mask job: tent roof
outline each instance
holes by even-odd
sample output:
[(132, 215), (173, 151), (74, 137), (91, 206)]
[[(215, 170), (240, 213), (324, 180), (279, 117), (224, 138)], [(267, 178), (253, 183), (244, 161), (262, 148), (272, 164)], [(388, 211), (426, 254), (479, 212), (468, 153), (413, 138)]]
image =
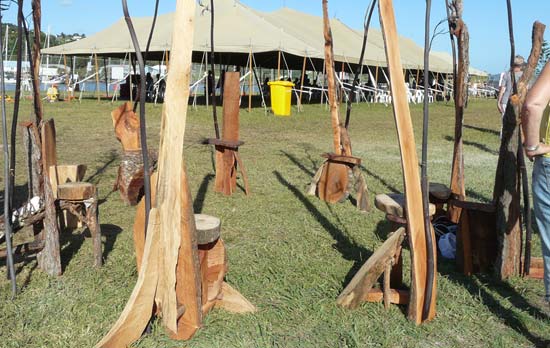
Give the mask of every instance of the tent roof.
[[(323, 18), (286, 8), (267, 13), (254, 10), (235, 0), (216, 0), (215, 45), (216, 52), (229, 55), (237, 58), (230, 60), (235, 64), (246, 61), (249, 53), (259, 54), (260, 66), (274, 66), (273, 52), (281, 51), (294, 56), (288, 59), (290, 68), (296, 69), (301, 63), (300, 57), (308, 57), (313, 60), (309, 62), (319, 66), (324, 56)], [(120, 57), (135, 52), (125, 21), (122, 17), (112, 25), (97, 33), (81, 40), (41, 50), (45, 54), (86, 55), (95, 54), (106, 56)], [(352, 29), (337, 19), (331, 19), (331, 25), (334, 41), (334, 49), (335, 61), (354, 65), (358, 63), (364, 32)], [(158, 16), (150, 48), (150, 58), (156, 59), (171, 48), (173, 13)], [(201, 53), (210, 51), (210, 13), (197, 5), (195, 18), (194, 59), (200, 61)], [(376, 29), (370, 29), (363, 64), (386, 67), (386, 62), (382, 33)], [(404, 69), (421, 69), (423, 65), (423, 48), (407, 38), (400, 36), (399, 41)], [(452, 72), (452, 57), (444, 52), (433, 52), (430, 57), (430, 71), (448, 73)], [(152, 22), (152, 17), (137, 17), (132, 19), (141, 48), (144, 52)], [(485, 73), (472, 68), (471, 73)]]

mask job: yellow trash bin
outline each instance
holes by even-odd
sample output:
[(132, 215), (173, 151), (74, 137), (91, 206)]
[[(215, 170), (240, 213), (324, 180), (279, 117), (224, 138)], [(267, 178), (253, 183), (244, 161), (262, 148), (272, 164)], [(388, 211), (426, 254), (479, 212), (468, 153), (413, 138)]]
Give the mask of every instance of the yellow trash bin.
[(292, 87), (294, 87), (294, 83), (287, 81), (271, 81), (267, 83), (270, 87), (271, 101), (271, 107), (274, 114), (280, 116), (291, 116), (291, 103)]

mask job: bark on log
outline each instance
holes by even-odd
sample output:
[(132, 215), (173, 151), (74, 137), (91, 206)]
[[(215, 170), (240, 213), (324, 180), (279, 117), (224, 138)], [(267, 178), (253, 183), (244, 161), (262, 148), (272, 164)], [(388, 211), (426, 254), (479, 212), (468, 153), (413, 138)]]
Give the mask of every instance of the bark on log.
[(521, 137), (519, 130), (520, 116), (520, 111), (527, 92), (527, 84), (532, 78), (541, 51), (545, 26), (539, 22), (535, 22), (533, 29), (533, 37), (532, 48), (527, 65), (518, 84), (518, 94), (510, 97), (503, 119), (503, 130), (495, 181), (494, 194), (494, 199), (496, 206), (496, 229), (499, 242), (499, 247), (495, 269), (496, 275), (501, 279), (505, 279), (511, 276), (519, 275), (521, 266), (521, 234), (520, 217), (521, 213), (520, 200), (520, 189), (521, 181), (518, 168), (518, 159), (517, 155)]
[[(144, 179), (143, 160), (141, 149), (136, 151), (126, 151), (123, 156), (123, 158), (118, 170), (117, 180), (114, 188), (119, 190), (120, 195), (124, 202), (132, 206), (137, 204), (143, 194)], [(155, 170), (157, 162), (158, 154), (156, 151), (150, 149), (149, 154), (150, 174)]]
[(45, 207), (44, 230), (44, 249), (37, 255), (38, 267), (51, 276), (57, 276), (61, 275), (62, 271), (60, 254), (59, 231), (57, 221), (57, 213), (49, 179), (46, 174), (44, 176), (44, 184), (45, 198), (44, 203)]
[(21, 123), (21, 125), (23, 132), (23, 138), (24, 146), (27, 162), (27, 166), (29, 182), (28, 181), (29, 195), (30, 197), (41, 196), (42, 190), (42, 173), (41, 158), (40, 139), (36, 128), (32, 122)]

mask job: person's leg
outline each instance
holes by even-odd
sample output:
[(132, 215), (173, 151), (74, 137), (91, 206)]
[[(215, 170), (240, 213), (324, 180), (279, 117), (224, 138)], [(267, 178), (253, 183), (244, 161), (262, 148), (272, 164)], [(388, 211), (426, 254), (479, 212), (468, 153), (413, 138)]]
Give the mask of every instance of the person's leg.
[(546, 300), (550, 300), (550, 158), (537, 157), (534, 164), (532, 180), (533, 198), (535, 218), (541, 239), (543, 259), (544, 261), (544, 282), (546, 293)]

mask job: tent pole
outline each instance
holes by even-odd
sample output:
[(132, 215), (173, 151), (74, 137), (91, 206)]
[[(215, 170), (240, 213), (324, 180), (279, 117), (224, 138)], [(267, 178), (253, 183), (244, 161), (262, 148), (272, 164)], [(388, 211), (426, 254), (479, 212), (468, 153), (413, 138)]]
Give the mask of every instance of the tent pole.
[(66, 98), (65, 96), (65, 101), (70, 101), (69, 92), (68, 90), (69, 86), (69, 77), (67, 69), (67, 58), (65, 54), (63, 54), (64, 65), (65, 77), (65, 92)]
[[(342, 84), (341, 88), (337, 89), (339, 88), (336, 89), (337, 91), (340, 90), (340, 105), (342, 104), (343, 100), (343, 98), (345, 91)], [(345, 66), (345, 62), (343, 61), (342, 60), (341, 69), (341, 79), (339, 80), (343, 81), (344, 77)], [(345, 58), (344, 59), (345, 61)], [(338, 84), (337, 85), (338, 87)]]
[(375, 72), (375, 78), (374, 85), (375, 83), (375, 88), (378, 89), (378, 77), (379, 67), (377, 64)]
[(132, 57), (131, 53), (129, 53), (129, 58), (128, 62), (129, 66), (129, 77), (130, 75), (129, 83), (130, 101), (132, 104), (133, 102), (133, 88), (132, 84), (133, 76), (132, 71), (133, 69), (135, 74), (135, 68), (133, 64)]
[(100, 100), (99, 81), (99, 71), (98, 58), (97, 53), (94, 53), (95, 64), (96, 74), (96, 83), (97, 99), (98, 103)]
[(248, 91), (249, 89), (248, 108), (248, 112), (251, 112), (252, 102), (252, 63), (253, 65), (252, 59), (253, 55), (252, 54), (252, 49), (250, 49), (249, 58), (249, 67), (250, 71), (249, 78), (249, 86)]
[(279, 49), (278, 53), (278, 57), (277, 74), (277, 80), (280, 80), (281, 76), (280, 75), (281, 57), (281, 52)]
[(107, 98), (109, 98), (109, 94), (108, 79), (107, 61), (107, 59), (105, 56), (103, 59), (104, 66), (105, 80), (106, 94)]
[[(253, 60), (254, 67), (253, 70), (254, 73), (256, 78), (256, 82), (258, 86), (262, 100), (262, 102), (264, 109), (265, 114), (267, 114), (267, 108), (263, 91), (260, 80), (258, 80), (257, 75), (255, 72), (258, 67), (257, 67), (254, 56), (252, 56)], [(262, 69), (260, 66), (260, 74), (262, 74)], [(263, 78), (263, 76), (259, 76), (262, 78)]]
[(300, 85), (299, 102), (299, 111), (303, 111), (302, 104), (302, 97), (304, 81), (305, 76), (306, 60), (307, 58), (305, 54), (303, 61), (302, 72)]
[[(208, 72), (208, 54), (206, 54), (205, 57), (205, 71), (207, 71), (207, 75), (205, 85), (206, 86), (205, 91), (205, 97), (206, 107), (208, 110), (209, 104), (209, 88), (210, 88), (209, 84), (210, 84)], [(213, 70), (212, 73), (213, 74), (214, 74)]]

